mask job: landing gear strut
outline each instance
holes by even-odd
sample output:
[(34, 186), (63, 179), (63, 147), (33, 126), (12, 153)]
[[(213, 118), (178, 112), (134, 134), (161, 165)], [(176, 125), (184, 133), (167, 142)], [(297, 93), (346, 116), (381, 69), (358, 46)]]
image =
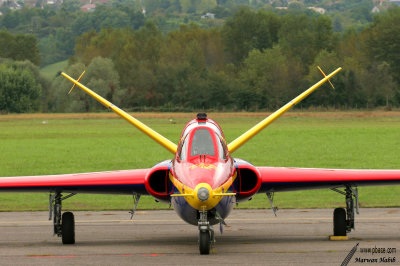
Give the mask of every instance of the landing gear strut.
[[(346, 210), (343, 208), (335, 208), (333, 216), (333, 226), (334, 236), (345, 236), (355, 228), (355, 208), (358, 215), (359, 213), (359, 209), (358, 192), (357, 188), (352, 188), (350, 185), (346, 186), (344, 191), (339, 190), (334, 187), (332, 190), (341, 194), (345, 195), (346, 201)], [(354, 205), (354, 199), (357, 202)]]
[(211, 245), (211, 244), (215, 242), (215, 236), (213, 228), (211, 227), (207, 218), (207, 210), (203, 210), (199, 212), (200, 217), (198, 222), (199, 232), (199, 246), (200, 254), (202, 255), (206, 255), (210, 253)]
[(50, 194), (49, 203), (49, 220), (51, 220), (53, 215), (53, 224), (54, 234), (62, 238), (62, 244), (75, 244), (75, 229), (74, 216), (72, 212), (66, 212), (61, 215), (62, 207), (62, 200), (64, 200), (75, 195), (75, 193), (72, 193), (64, 197), (62, 197), (61, 193), (57, 193), (53, 194)]

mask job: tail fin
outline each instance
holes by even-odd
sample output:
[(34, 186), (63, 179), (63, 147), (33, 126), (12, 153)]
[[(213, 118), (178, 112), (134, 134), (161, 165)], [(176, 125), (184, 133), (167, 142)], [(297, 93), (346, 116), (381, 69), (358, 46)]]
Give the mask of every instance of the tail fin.
[(339, 72), (342, 68), (339, 67), (334, 71), (328, 75), (298, 96), (288, 103), (279, 109), (257, 124), (246, 132), (230, 143), (228, 145), (228, 151), (233, 152), (270, 124), (280, 116), (290, 109), (292, 107), (301, 101), (323, 84)]
[(63, 72), (60, 74), (73, 83), (74, 85), (71, 90), (71, 92), (75, 85), (79, 87), (84, 91), (106, 107), (110, 109), (133, 125), (151, 138), (160, 144), (169, 151), (174, 154), (176, 153), (177, 149), (177, 145), (166, 138), (157, 132), (147, 126), (110, 102), (91, 90), (79, 82), (80, 78), (83, 76), (83, 72), (77, 81)]

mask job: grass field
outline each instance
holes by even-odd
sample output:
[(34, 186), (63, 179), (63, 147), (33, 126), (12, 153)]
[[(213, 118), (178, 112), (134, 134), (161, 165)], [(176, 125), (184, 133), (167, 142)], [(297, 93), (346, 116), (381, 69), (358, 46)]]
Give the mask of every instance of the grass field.
[(64, 71), (66, 68), (68, 64), (68, 60), (64, 60), (66, 61), (61, 61), (50, 65), (44, 66), (46, 67), (41, 68), (40, 72), (46, 77), (50, 80), (52, 80), (56, 75), (59, 71)]
[[(7, 115), (0, 116), (0, 176), (13, 176), (70, 173), (139, 168), (148, 168), (160, 161), (173, 157), (170, 153), (114, 114), (59, 114)], [(400, 169), (400, 112), (333, 112), (325, 113), (311, 112), (299, 113), (291, 112), (278, 120), (234, 153), (234, 157), (244, 158), (257, 166), (276, 166), (377, 169)], [(275, 204), (280, 208), (331, 208), (345, 205), (344, 196), (329, 190), (308, 191), (279, 193), (275, 195)], [(80, 194), (64, 202), (62, 208), (72, 210), (129, 210), (133, 204), (130, 196), (97, 195), (88, 195)], [(176, 143), (183, 127), (195, 114), (175, 113), (138, 113), (136, 117)], [(222, 113), (208, 115), (220, 123), (229, 142), (263, 118), (267, 114), (253, 113)], [(0, 211), (46, 210), (48, 206), (48, 194), (18, 194), (2, 193), (0, 197)], [(359, 189), (361, 207), (381, 207), (400, 206), (400, 186), (363, 188)], [(270, 208), (265, 195), (257, 195), (253, 200), (239, 205), (243, 208)], [(167, 204), (155, 203), (152, 197), (143, 197), (138, 208), (147, 209), (168, 208)], [(169, 122), (171, 117), (175, 123)]]

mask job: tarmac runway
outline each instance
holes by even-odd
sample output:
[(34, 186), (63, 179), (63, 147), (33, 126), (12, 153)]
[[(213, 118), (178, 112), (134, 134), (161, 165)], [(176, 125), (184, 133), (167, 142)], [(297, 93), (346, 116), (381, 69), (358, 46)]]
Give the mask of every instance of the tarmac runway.
[(221, 236), (218, 225), (214, 227), (216, 232), (216, 242), (210, 255), (199, 255), (197, 240), (198, 236), (197, 227), (186, 224), (172, 211), (138, 211), (132, 221), (128, 212), (115, 211), (97, 212), (75, 212), (76, 229), (76, 245), (62, 245), (60, 238), (52, 235), (52, 222), (48, 220), (48, 212), (0, 212), (0, 265), (141, 265), (145, 264), (158, 265), (207, 265), (211, 264), (250, 265), (340, 265), (352, 249), (356, 247), (355, 253), (348, 265), (400, 265), (400, 208), (377, 208), (373, 209), (360, 209), (360, 215), (356, 215), (356, 230), (351, 233), (349, 241), (329, 241), (328, 236), (332, 234), (332, 209), (313, 209), (279, 210), (276, 218), (270, 210), (234, 210), (226, 221), (228, 225)]

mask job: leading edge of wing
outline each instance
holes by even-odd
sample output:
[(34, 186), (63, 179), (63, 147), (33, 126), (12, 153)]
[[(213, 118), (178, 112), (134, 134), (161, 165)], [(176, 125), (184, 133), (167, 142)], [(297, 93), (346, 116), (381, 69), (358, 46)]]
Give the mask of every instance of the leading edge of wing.
[(0, 177), (0, 192), (59, 192), (82, 193), (117, 194), (130, 194), (134, 193), (141, 194), (148, 194), (145, 188), (145, 178), (150, 169), (135, 169), (133, 170), (126, 170), (99, 172), (70, 174), (54, 175), (30, 176), (6, 177)]
[(346, 185), (359, 186), (368, 186), (385, 185), (400, 184), (400, 170), (354, 169), (334, 169), (312, 168), (299, 168), (277, 167), (257, 167), (262, 180), (262, 184), (258, 193), (280, 191), (289, 191), (313, 189), (332, 188), (342, 187)]

